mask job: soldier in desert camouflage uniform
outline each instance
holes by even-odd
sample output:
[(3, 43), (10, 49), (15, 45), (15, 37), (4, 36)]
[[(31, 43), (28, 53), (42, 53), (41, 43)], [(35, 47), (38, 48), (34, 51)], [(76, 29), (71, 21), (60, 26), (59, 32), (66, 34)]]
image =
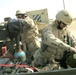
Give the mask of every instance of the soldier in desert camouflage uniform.
[(32, 62), (33, 58), (33, 56), (36, 50), (40, 48), (40, 44), (38, 40), (38, 33), (39, 35), (37, 24), (36, 26), (32, 19), (29, 18), (25, 13), (20, 10), (18, 10), (17, 9), (16, 14), (17, 19), (24, 19), (26, 23), (26, 24), (23, 28), (23, 33), (21, 35), (21, 41), (23, 45), (24, 50), (26, 53), (26, 57), (27, 63), (31, 64), (30, 63)]
[[(61, 69), (61, 61), (62, 63), (65, 62), (61, 60), (64, 60), (63, 57), (65, 51), (70, 52), (76, 52), (76, 49), (74, 47), (76, 43), (72, 36), (70, 34), (67, 29), (67, 25), (70, 25), (72, 21), (73, 20), (71, 16), (68, 12), (69, 11), (63, 10), (61, 10), (61, 11), (57, 13), (56, 18), (56, 20), (51, 24), (50, 24), (43, 28), (42, 35), (42, 48), (37, 51), (34, 55), (34, 61), (32, 62), (33, 66), (37, 68), (37, 69), (41, 69), (38, 71), (52, 70), (57, 69)], [(68, 44), (69, 39), (71, 39), (72, 43), (71, 42), (71, 46), (69, 45)]]

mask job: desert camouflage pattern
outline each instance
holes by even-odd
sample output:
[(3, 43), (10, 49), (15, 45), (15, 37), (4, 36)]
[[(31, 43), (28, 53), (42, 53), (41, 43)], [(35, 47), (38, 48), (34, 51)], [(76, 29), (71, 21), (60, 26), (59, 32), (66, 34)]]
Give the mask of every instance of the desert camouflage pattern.
[[(43, 31), (42, 32), (42, 44), (45, 44), (47, 46), (45, 50), (40, 49), (34, 54), (34, 58), (35, 58), (33, 62), (33, 65), (37, 67), (40, 66), (44, 66), (42, 67), (46, 66), (47, 63), (51, 63), (52, 60), (56, 61), (53, 59), (55, 59), (59, 60), (63, 58), (64, 51), (69, 51), (70, 45), (68, 45), (68, 41), (71, 41), (73, 46), (75, 44), (75, 40), (73, 40), (73, 38), (71, 34), (69, 33), (71, 32), (68, 32), (67, 28), (65, 28), (61, 30), (57, 29), (57, 26), (54, 21), (53, 23), (48, 25), (49, 26), (44, 27)], [(51, 71), (52, 66), (51, 68), (49, 68)], [(54, 65), (53, 62), (52, 65)], [(67, 40), (68, 39), (70, 40)]]
[(25, 17), (25, 22), (26, 24), (23, 28), (23, 33), (21, 35), (21, 40), (23, 44), (25, 52), (26, 52), (27, 59), (31, 60), (31, 58), (34, 54), (37, 49), (40, 48), (40, 44), (38, 40), (38, 33), (39, 35), (38, 30), (37, 24), (36, 26), (34, 22), (33, 21), (33, 20), (28, 17), (26, 19)]

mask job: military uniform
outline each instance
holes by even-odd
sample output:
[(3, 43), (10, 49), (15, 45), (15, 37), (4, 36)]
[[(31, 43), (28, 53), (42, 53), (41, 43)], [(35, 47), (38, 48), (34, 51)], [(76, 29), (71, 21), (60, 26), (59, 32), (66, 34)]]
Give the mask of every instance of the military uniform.
[(40, 44), (38, 40), (38, 29), (36, 24), (35, 26), (35, 24), (32, 19), (31, 19), (28, 17), (25, 18), (25, 23), (26, 23), (24, 27), (23, 28), (23, 33), (21, 35), (21, 40), (23, 44), (24, 50), (26, 53), (26, 58), (28, 62), (31, 62), (32, 58), (32, 57), (37, 49), (40, 48)]
[[(66, 27), (61, 30), (57, 29), (57, 26), (54, 21), (53, 23), (48, 25), (49, 26), (44, 27), (44, 28), (42, 32), (42, 44), (44, 48), (40, 49), (34, 54), (34, 58), (35, 58), (33, 62), (34, 66), (39, 67), (37, 66), (41, 66), (44, 67), (40, 70), (46, 70), (46, 67), (48, 71), (49, 70), (50, 70), (54, 69), (52, 65), (56, 65), (56, 67), (59, 67), (59, 68), (56, 69), (60, 69), (60, 68), (59, 63), (56, 64), (56, 61), (54, 60), (61, 60), (63, 58), (64, 52), (64, 51), (68, 51), (69, 53), (70, 45), (68, 45), (68, 40), (69, 42), (71, 38), (71, 45), (74, 46), (75, 46), (76, 42), (75, 41), (70, 33), (69, 31), (68, 33), (67, 27)], [(52, 64), (51, 65), (51, 68), (50, 65), (48, 63)], [(49, 68), (47, 68), (48, 66)]]

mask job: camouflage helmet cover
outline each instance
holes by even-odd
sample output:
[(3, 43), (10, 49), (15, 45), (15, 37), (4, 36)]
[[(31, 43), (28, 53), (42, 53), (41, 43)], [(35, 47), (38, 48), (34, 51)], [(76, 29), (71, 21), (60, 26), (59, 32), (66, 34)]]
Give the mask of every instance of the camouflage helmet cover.
[(16, 13), (16, 15), (22, 15), (23, 13), (24, 16), (28, 16), (25, 12), (21, 10), (17, 10)]
[(18, 14), (25, 14), (25, 12), (20, 10), (17, 10), (16, 12), (16, 16)]
[(63, 10), (62, 10), (58, 12), (56, 16), (56, 20), (61, 21), (64, 23), (68, 25), (71, 24), (72, 20), (73, 20), (72, 16), (67, 12), (69, 11)]

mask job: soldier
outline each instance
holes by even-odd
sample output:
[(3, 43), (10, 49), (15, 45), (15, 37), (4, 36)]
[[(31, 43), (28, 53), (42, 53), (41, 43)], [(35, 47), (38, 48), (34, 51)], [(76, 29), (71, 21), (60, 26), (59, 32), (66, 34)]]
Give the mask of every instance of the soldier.
[(16, 18), (19, 19), (26, 19), (24, 18), (28, 16), (27, 15), (24, 11), (18, 10), (16, 12)]
[(22, 12), (21, 10), (17, 10), (16, 13), (17, 20), (18, 19), (24, 19), (26, 23), (26, 24), (23, 28), (23, 33), (21, 35), (21, 41), (23, 45), (24, 50), (26, 53), (26, 59), (28, 64), (30, 64), (32, 62), (33, 58), (33, 56), (36, 50), (40, 48), (40, 44), (38, 40), (38, 33), (39, 35), (38, 30), (37, 24), (36, 26), (32, 19), (29, 18), (26, 13)]
[[(41, 49), (40, 49), (37, 51), (36, 52), (34, 55), (34, 61), (32, 62), (33, 66), (40, 69), (40, 71), (59, 69), (61, 69), (60, 65), (61, 66), (65, 68), (67, 67), (65, 65), (64, 67), (61, 63), (67, 62), (63, 59), (63, 54), (65, 57), (64, 53), (65, 51), (70, 52), (76, 52), (76, 49), (74, 47), (76, 43), (76, 42), (70, 34), (67, 29), (67, 25), (70, 25), (72, 21), (73, 20), (71, 16), (68, 12), (69, 11), (63, 10), (61, 10), (61, 11), (57, 13), (56, 18), (56, 20), (51, 24), (50, 24), (43, 28), (42, 35), (42, 42)], [(72, 43), (71, 42), (72, 46), (68, 45), (68, 42), (66, 42), (70, 39), (69, 38), (71, 39)]]

